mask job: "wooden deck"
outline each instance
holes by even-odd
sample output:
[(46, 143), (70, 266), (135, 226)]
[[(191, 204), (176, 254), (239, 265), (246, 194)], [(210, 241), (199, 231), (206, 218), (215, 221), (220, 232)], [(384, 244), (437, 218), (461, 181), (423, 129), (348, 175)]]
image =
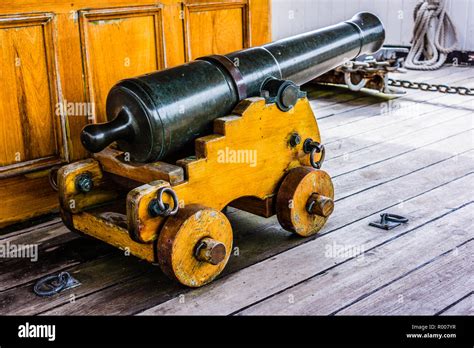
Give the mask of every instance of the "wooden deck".
[[(301, 239), (281, 229), (275, 218), (264, 219), (230, 208), (227, 214), (233, 225), (238, 255), (233, 255), (223, 275), (211, 284), (196, 290), (184, 288), (169, 280), (155, 267), (95, 240), (85, 238), (68, 231), (58, 219), (0, 237), (1, 243), (20, 244), (39, 244), (39, 258), (36, 263), (26, 259), (0, 259), (0, 314), (90, 314), (151, 315), (174, 314), (218, 314), (223, 315), (288, 314), (343, 315), (474, 314), (473, 224), (474, 176), (473, 97), (414, 91), (399, 99), (387, 100), (332, 88), (317, 90), (313, 88), (309, 92), (328, 153), (324, 169), (332, 175), (337, 198), (335, 211), (325, 227), (315, 238)], [(39, 277), (67, 270), (82, 282), (81, 286), (49, 298), (40, 298), (32, 293), (32, 285)], [(402, 78), (474, 87), (474, 68), (448, 67), (436, 72), (411, 72)], [(388, 231), (369, 227), (368, 223), (378, 219), (381, 212), (401, 214), (409, 218), (409, 223)]]

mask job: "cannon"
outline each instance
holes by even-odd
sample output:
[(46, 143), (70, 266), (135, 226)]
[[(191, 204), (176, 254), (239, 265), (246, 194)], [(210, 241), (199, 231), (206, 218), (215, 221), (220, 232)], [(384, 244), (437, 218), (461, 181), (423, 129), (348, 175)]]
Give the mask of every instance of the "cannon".
[[(132, 159), (139, 162), (150, 162), (165, 158), (192, 143), (198, 137), (212, 132), (212, 121), (231, 112), (238, 102), (248, 97), (260, 96), (263, 90), (277, 94), (275, 101), (283, 110), (292, 107), (297, 97), (297, 85), (303, 84), (362, 54), (373, 53), (383, 45), (384, 30), (378, 18), (368, 12), (357, 15), (350, 21), (265, 45), (240, 51), (223, 56), (216, 55), (199, 58), (195, 61), (173, 68), (121, 81), (113, 87), (107, 98), (106, 109), (109, 122), (101, 125), (90, 125), (85, 127), (81, 135), (83, 146), (91, 152), (98, 152), (114, 141), (118, 142), (121, 149), (130, 153)], [(293, 84), (283, 83), (290, 80)]]
[(186, 286), (197, 287), (207, 284), (222, 272), (232, 252), (232, 228), (223, 211), (228, 205), (267, 218), (275, 215), (283, 228), (303, 237), (313, 236), (323, 227), (334, 208), (334, 188), (329, 174), (322, 170), (325, 154), (316, 119), (305, 94), (299, 86), (360, 55), (374, 53), (382, 46), (385, 34), (381, 21), (372, 13), (359, 13), (346, 22), (274, 42), (260, 47), (249, 48), (225, 55), (210, 55), (176, 67), (120, 81), (109, 92), (106, 103), (107, 123), (86, 125), (81, 134), (82, 145), (93, 154), (92, 158), (64, 166), (57, 172), (62, 220), (72, 230), (93, 236), (150, 262), (159, 264), (164, 273)]

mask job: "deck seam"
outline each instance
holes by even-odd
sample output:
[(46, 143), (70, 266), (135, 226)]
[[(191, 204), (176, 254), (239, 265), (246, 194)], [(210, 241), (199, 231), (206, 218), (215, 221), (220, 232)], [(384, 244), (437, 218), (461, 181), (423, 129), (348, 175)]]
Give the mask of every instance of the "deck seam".
[(474, 148), (470, 148), (470, 149), (464, 151), (456, 154), (452, 156), (446, 158), (417, 169), (410, 172), (391, 179), (377, 184), (356, 192), (340, 198), (336, 199), (335, 202), (337, 202), (358, 194), (366, 191), (371, 189), (399, 179), (420, 171), (431, 167), (438, 164), (448, 161), (453, 158), (464, 155), (465, 154), (474, 150)]
[[(399, 138), (402, 138), (409, 135), (438, 126), (442, 124), (451, 122), (458, 119), (470, 114), (474, 112), (474, 110), (460, 115), (452, 119), (447, 120), (439, 122), (429, 126), (417, 129), (415, 131), (395, 136), (396, 137), (388, 137), (383, 140), (385, 141), (379, 141), (352, 151), (347, 152), (331, 157), (326, 160), (328, 162), (332, 161), (343, 156), (353, 154), (366, 149), (386, 143), (389, 141), (392, 141)], [(430, 112), (428, 115), (433, 116)], [(411, 120), (410, 118), (406, 120)]]
[(471, 291), (457, 300), (452, 303), (441, 310), (435, 313), (434, 316), (438, 316), (442, 314), (448, 310), (456, 305), (469, 297), (474, 294), (474, 291)]
[[(332, 176), (333, 179), (352, 173), (362, 169), (368, 168), (374, 165), (382, 163), (388, 160), (390, 160), (401, 156), (410, 153), (424, 148), (435, 144), (440, 142), (460, 135), (466, 133), (474, 131), (474, 127), (469, 129), (455, 134), (453, 134), (444, 138), (438, 139), (430, 143), (425, 144), (421, 146), (412, 148), (406, 151), (390, 157), (387, 157), (381, 160), (367, 164), (361, 167), (355, 168), (357, 169), (352, 169), (346, 172)], [(473, 149), (471, 149), (467, 151), (471, 151)]]

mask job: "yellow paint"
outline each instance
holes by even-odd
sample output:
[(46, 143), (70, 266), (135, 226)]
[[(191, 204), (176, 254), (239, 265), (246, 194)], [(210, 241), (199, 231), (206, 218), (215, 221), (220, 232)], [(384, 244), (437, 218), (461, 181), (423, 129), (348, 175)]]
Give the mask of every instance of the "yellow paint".
[(134, 242), (130, 238), (127, 230), (89, 213), (85, 213), (73, 214), (73, 224), (76, 229), (116, 247), (123, 250), (125, 255), (134, 255), (151, 263), (155, 262), (153, 244), (142, 244)]
[[(103, 174), (98, 162), (92, 159), (87, 159), (85, 160), (61, 167), (58, 171), (58, 186), (60, 201), (62, 208), (73, 213), (77, 213), (88, 207), (115, 199), (118, 195), (117, 191), (107, 190), (100, 187), (105, 184), (103, 178)], [(82, 193), (77, 190), (75, 182), (77, 176), (84, 173), (90, 173), (93, 183), (93, 190), (88, 193)]]
[[(275, 193), (278, 184), (288, 170), (303, 165), (309, 165), (309, 156), (302, 151), (303, 141), (308, 138), (321, 142), (320, 136), (315, 117), (307, 99), (300, 99), (294, 108), (288, 112), (282, 112), (273, 104), (266, 105), (263, 98), (250, 98), (241, 102), (235, 109), (240, 115), (233, 115), (216, 119), (214, 126), (214, 134), (196, 140), (196, 160), (184, 160), (179, 162), (185, 169), (187, 181), (172, 186), (183, 205), (199, 204), (219, 211), (235, 199), (246, 196), (252, 196), (262, 199)], [(158, 230), (153, 231), (144, 226), (137, 232), (141, 240), (147, 242), (156, 239)], [(256, 162), (233, 163), (230, 154), (248, 153), (247, 160), (255, 154)], [(295, 131), (301, 136), (302, 142), (295, 148), (291, 148), (288, 143), (290, 136)], [(138, 204), (139, 215), (144, 221), (149, 200), (145, 199)], [(154, 218), (154, 226), (159, 226), (162, 217)], [(165, 197), (167, 204), (170, 197)]]
[[(232, 249), (233, 236), (231, 226), (225, 215), (218, 211), (206, 208), (201, 209), (197, 206), (190, 206), (192, 214), (179, 214), (168, 219), (163, 228), (158, 240), (157, 245), (160, 265), (164, 272), (169, 276), (176, 279), (183, 284), (192, 287), (198, 287), (210, 282), (223, 270), (230, 256)], [(226, 251), (225, 259), (217, 265), (213, 265), (207, 262), (198, 260), (194, 255), (195, 249), (199, 242), (206, 237), (208, 237), (224, 244)]]
[[(143, 185), (129, 192), (127, 199), (127, 220), (130, 233), (137, 241), (144, 242), (148, 242), (153, 240), (164, 223), (164, 219), (150, 216), (148, 209), (150, 202), (157, 197), (157, 189), (164, 187), (170, 187), (170, 183), (159, 180), (149, 184)], [(167, 197), (163, 201), (169, 202)]]
[[(74, 228), (150, 262), (155, 262), (153, 241), (157, 239), (156, 244), (158, 261), (165, 273), (190, 287), (199, 287), (213, 280), (224, 269), (232, 250), (232, 229), (226, 217), (220, 211), (231, 202), (242, 197), (254, 197), (262, 199), (275, 195), (279, 184), (288, 172), (296, 167), (309, 166), (309, 156), (303, 152), (303, 142), (308, 138), (321, 142), (316, 119), (306, 98), (300, 99), (290, 112), (282, 112), (273, 104), (266, 105), (263, 98), (252, 98), (242, 101), (235, 109), (233, 115), (217, 119), (214, 123), (214, 134), (196, 139), (196, 159), (187, 158), (178, 162), (184, 169), (186, 180), (178, 183), (159, 180), (140, 186), (130, 191), (127, 197), (127, 216), (128, 230), (82, 210), (114, 198), (116, 194), (104, 179), (101, 166), (97, 160), (90, 159), (68, 165), (59, 171), (58, 182), (61, 205), (72, 214)], [(303, 179), (294, 192), (296, 208), (290, 215), (298, 235), (310, 235), (327, 221), (299, 214), (313, 191), (333, 198), (332, 184), (328, 186), (322, 171), (316, 171)], [(148, 207), (160, 187), (171, 187), (177, 193), (180, 207), (177, 215), (166, 218), (149, 216)], [(224, 244), (226, 248), (226, 259), (216, 266), (194, 257), (195, 246), (206, 236)], [(78, 175), (85, 172), (90, 173), (94, 183), (93, 191), (85, 194), (76, 191), (75, 180)], [(289, 140), (292, 133), (299, 133), (302, 142), (294, 148), (290, 147)], [(133, 179), (141, 178), (143, 170), (133, 170)], [(71, 199), (76, 200), (76, 207), (71, 209), (68, 205)], [(169, 195), (164, 194), (164, 203), (172, 204)]]

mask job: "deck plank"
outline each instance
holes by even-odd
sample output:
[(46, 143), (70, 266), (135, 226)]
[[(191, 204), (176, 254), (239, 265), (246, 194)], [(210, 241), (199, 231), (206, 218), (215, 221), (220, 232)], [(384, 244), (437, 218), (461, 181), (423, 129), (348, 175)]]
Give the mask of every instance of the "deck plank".
[[(69, 290), (64, 291), (57, 295), (46, 298), (42, 298), (35, 295), (32, 291), (33, 284), (29, 283), (0, 293), (0, 315), (12, 314), (23, 315), (34, 315), (39, 314), (49, 309), (66, 304), (70, 304), (74, 307), (77, 299), (89, 294), (93, 291), (99, 289), (103, 289), (117, 284), (117, 280), (120, 279), (124, 282), (139, 275), (147, 273), (146, 277), (152, 279), (153, 277), (150, 271), (150, 265), (133, 257), (117, 257), (116, 255), (106, 257), (83, 263), (67, 268), (71, 275), (80, 281), (82, 285)], [(105, 311), (105, 308), (96, 307), (96, 315)], [(101, 301), (101, 306), (108, 308), (108, 304), (104, 301)], [(64, 312), (65, 315), (74, 314), (71, 312)], [(130, 302), (125, 305), (130, 306)]]
[(396, 157), (402, 157), (418, 149), (432, 145), (442, 139), (446, 139), (473, 127), (471, 112), (453, 112), (446, 116), (445, 113), (438, 113), (430, 115), (429, 120), (417, 131), (413, 131), (413, 128), (407, 127), (407, 131), (401, 130), (396, 131), (396, 136), (392, 138), (384, 132), (380, 136), (382, 139), (385, 134), (386, 139), (368, 143), (366, 147), (355, 151), (327, 159), (325, 168), (329, 168), (332, 177), (335, 178), (377, 163), (381, 163)]
[(43, 223), (35, 224), (32, 226), (27, 227), (14, 230), (5, 234), (2, 233), (2, 230), (6, 230), (6, 228), (0, 230), (0, 242), (18, 235), (25, 234), (35, 231), (37, 231), (41, 230), (46, 232), (51, 229), (53, 229), (59, 226), (63, 226), (61, 219), (58, 217), (53, 217), (52, 219), (44, 222)]
[[(385, 130), (389, 127), (394, 127), (402, 121), (418, 119), (420, 127), (427, 115), (434, 111), (447, 110), (457, 110), (472, 111), (473, 108), (472, 99), (457, 95), (455, 96), (446, 96), (438, 97), (436, 104), (432, 103), (413, 102), (405, 99), (401, 99), (391, 103), (382, 103), (357, 113), (362, 118), (347, 117), (346, 122), (333, 125), (321, 123), (320, 127), (323, 132), (324, 138), (324, 143), (328, 144), (344, 142), (348, 138), (356, 136), (361, 136), (365, 137), (367, 133), (379, 130)], [(474, 81), (465, 84), (469, 86), (474, 86)]]
[(460, 299), (446, 308), (440, 311), (439, 315), (468, 315), (470, 316), (474, 315), (474, 294), (472, 290), (468, 295)]
[[(453, 249), (447, 251), (424, 264), (415, 268), (415, 270), (395, 281), (379, 286), (381, 289), (337, 313), (339, 315), (434, 315), (441, 309), (453, 304), (453, 300), (465, 295), (474, 289), (474, 278), (464, 276), (471, 273), (474, 262), (474, 233), (470, 232), (471, 241)], [(459, 227), (466, 229), (470, 225), (460, 226), (461, 222), (468, 222), (473, 225), (474, 217), (468, 213), (468, 219), (460, 218), (454, 226), (449, 224), (440, 225), (436, 235), (443, 233), (449, 234), (449, 238), (454, 234), (459, 234)], [(406, 260), (412, 260), (416, 255), (404, 248), (401, 257)], [(423, 240), (423, 247), (421, 251), (424, 259), (427, 253), (423, 250), (429, 250), (430, 255), (432, 250), (425, 240), (417, 236), (418, 240)], [(416, 262), (422, 262), (422, 258), (416, 257)], [(374, 272), (380, 272), (384, 269), (373, 269)], [(445, 247), (445, 240), (439, 243)], [(451, 222), (455, 218), (447, 216)], [(404, 266), (398, 263), (397, 268)], [(406, 266), (405, 271), (410, 269)]]
[(334, 180), (336, 190), (336, 202), (374, 187), (414, 173), (457, 156), (461, 156), (466, 152), (474, 148), (473, 135), (472, 129), (471, 129), (406, 153), (403, 157), (397, 156), (384, 161), (374, 163), (356, 171), (349, 172), (342, 175), (337, 176)]
[[(459, 110), (446, 107), (439, 107), (429, 111), (421, 106), (417, 106), (417, 110), (410, 115), (402, 114), (403, 109), (398, 109), (391, 114), (378, 116), (368, 123), (368, 129), (363, 127), (364, 124), (359, 125), (355, 124), (346, 125), (346, 136), (338, 140), (331, 141), (338, 138), (336, 131), (333, 139), (330, 135), (325, 141), (325, 146), (329, 157), (328, 161), (341, 156), (347, 156), (357, 152), (385, 142), (393, 143), (398, 137), (409, 134), (414, 135), (418, 130), (422, 130), (433, 124), (431, 118), (434, 116), (438, 122), (441, 119), (450, 120), (451, 114), (458, 115), (472, 113), (474, 109), (472, 102), (465, 99), (460, 105), (464, 105), (467, 107)], [(328, 131), (322, 126), (321, 128), (322, 132)]]
[(2, 241), (6, 245), (13, 245), (16, 247), (26, 245), (29, 247), (37, 247), (37, 262), (28, 258), (16, 258), (0, 259), (0, 294), (6, 290), (28, 284), (37, 279), (45, 275), (63, 270), (75, 265), (101, 257), (105, 255), (118, 252), (116, 249), (102, 242), (89, 238), (82, 238), (76, 234), (71, 232), (63, 225), (54, 225), (53, 229), (45, 231), (43, 230), (33, 231), (30, 233), (17, 235)]

